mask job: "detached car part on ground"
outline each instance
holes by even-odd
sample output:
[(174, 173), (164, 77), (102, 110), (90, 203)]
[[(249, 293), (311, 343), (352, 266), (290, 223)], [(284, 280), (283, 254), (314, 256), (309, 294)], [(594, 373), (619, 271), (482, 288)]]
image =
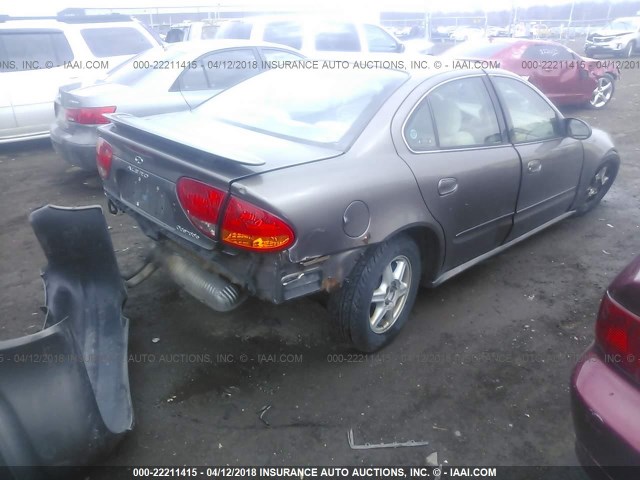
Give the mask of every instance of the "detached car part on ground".
[(0, 478), (39, 479), (48, 477), (48, 467), (76, 467), (90, 464), (109, 452), (133, 425), (133, 413), (129, 389), (127, 364), (128, 320), (122, 316), (122, 307), (126, 297), (125, 288), (119, 272), (105, 220), (100, 207), (68, 208), (47, 206), (34, 211), (30, 218), (34, 230), (48, 260), (48, 265), (43, 275), (46, 303), (46, 318), (42, 331), (32, 335), (0, 342)]
[(505, 71), (462, 70), (413, 74), (395, 70), (271, 71), (236, 85), (191, 112), (143, 118), (116, 114), (109, 117), (114, 124), (99, 129), (97, 163), (112, 213), (127, 212), (137, 220), (145, 234), (156, 241), (156, 261), (181, 285), (217, 311), (238, 307), (245, 293), (276, 303), (322, 291), (330, 293), (329, 306), (334, 329), (340, 338), (361, 351), (374, 351), (392, 340), (407, 320), (420, 284), (434, 287), (481, 261), (571, 215), (585, 213), (597, 205), (614, 181), (620, 160), (609, 136), (577, 119), (565, 118), (540, 92), (518, 76)]

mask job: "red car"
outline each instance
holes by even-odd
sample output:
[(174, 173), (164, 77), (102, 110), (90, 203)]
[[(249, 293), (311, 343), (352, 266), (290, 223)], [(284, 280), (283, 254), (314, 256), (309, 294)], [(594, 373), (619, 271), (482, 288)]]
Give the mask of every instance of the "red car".
[(640, 479), (640, 255), (612, 282), (602, 300), (596, 324), (596, 338), (594, 343), (585, 353), (575, 368), (571, 380), (571, 393), (573, 416), (576, 435), (576, 451), (580, 460), (585, 466), (600, 467), (588, 470), (598, 478), (623, 479)]
[(498, 60), (501, 68), (508, 70), (525, 78), (539, 89), (557, 105), (587, 104), (596, 109), (603, 108), (612, 98), (615, 87), (615, 81), (619, 79), (620, 73), (614, 61), (596, 60), (582, 57), (565, 46), (551, 41), (520, 39), (494, 39), (490, 41), (478, 42), (466, 42), (454, 47), (443, 54), (450, 58), (476, 60)]

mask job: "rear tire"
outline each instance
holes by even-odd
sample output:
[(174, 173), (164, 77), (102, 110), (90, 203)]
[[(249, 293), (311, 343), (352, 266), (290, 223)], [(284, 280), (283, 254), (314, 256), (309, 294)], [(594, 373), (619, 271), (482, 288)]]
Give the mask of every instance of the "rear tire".
[(589, 104), (590, 108), (598, 110), (604, 108), (612, 100), (615, 89), (615, 80), (613, 76), (609, 74), (604, 74), (602, 77), (598, 78), (597, 85), (592, 94)]
[(414, 304), (422, 273), (420, 253), (417, 244), (407, 235), (400, 235), (381, 244), (361, 258), (339, 290), (331, 295), (329, 302), (329, 309), (334, 331), (338, 339), (363, 352), (373, 352), (392, 341), (406, 322)]

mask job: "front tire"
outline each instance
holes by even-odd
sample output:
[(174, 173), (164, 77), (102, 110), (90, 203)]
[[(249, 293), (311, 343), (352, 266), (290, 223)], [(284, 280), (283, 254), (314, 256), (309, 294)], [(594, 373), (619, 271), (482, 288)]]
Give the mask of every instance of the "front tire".
[(635, 45), (633, 41), (632, 41), (627, 44), (627, 45), (625, 49), (623, 50), (621, 54), (623, 58), (630, 58), (632, 57), (634, 53)]
[(422, 273), (420, 253), (417, 244), (407, 235), (400, 235), (381, 244), (363, 256), (339, 290), (331, 295), (329, 302), (329, 308), (334, 330), (339, 339), (348, 343), (357, 350), (364, 352), (373, 352), (392, 341), (406, 322), (415, 301)]
[(577, 209), (576, 214), (583, 215), (589, 212), (595, 208), (606, 194), (612, 185), (617, 175), (619, 166), (616, 161), (610, 160), (603, 163), (598, 169), (592, 178), (586, 190), (584, 203)]

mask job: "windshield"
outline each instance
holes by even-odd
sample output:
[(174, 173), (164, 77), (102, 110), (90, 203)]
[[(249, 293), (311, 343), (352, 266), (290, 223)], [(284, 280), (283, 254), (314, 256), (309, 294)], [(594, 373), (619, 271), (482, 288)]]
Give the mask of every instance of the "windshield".
[(628, 22), (624, 21), (613, 21), (606, 26), (606, 29), (610, 30), (623, 31), (631, 31), (635, 30), (635, 29), (634, 25)]
[(254, 77), (226, 91), (206, 102), (195, 110), (197, 114), (265, 133), (313, 143), (328, 144), (343, 148), (351, 144), (384, 102), (409, 76), (404, 72), (389, 70), (303, 70), (299, 71), (285, 70), (274, 70)]

